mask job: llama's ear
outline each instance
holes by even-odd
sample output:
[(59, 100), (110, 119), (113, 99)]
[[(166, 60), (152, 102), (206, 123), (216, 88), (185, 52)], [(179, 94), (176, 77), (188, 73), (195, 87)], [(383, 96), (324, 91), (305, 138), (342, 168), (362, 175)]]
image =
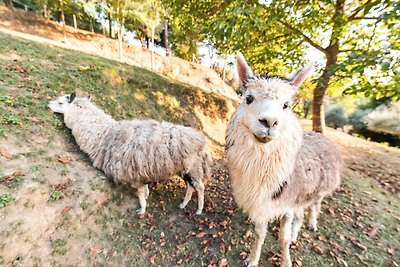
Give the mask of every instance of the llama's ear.
[(253, 73), (251, 69), (248, 65), (242, 53), (238, 52), (237, 57), (237, 66), (239, 79), (241, 84), (244, 84), (246, 80), (252, 77), (253, 77)]
[(289, 81), (290, 79), (292, 85), (297, 87), (301, 85), (304, 81), (313, 71), (315, 62), (311, 62), (306, 65), (300, 70), (290, 77), (289, 76)]
[(76, 96), (76, 92), (74, 92), (70, 95), (69, 99), (69, 103), (72, 103), (74, 100)]

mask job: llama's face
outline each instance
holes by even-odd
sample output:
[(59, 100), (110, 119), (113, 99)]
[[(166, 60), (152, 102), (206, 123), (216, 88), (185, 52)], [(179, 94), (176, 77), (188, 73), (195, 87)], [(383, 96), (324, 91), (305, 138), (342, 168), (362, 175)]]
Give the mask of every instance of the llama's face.
[(58, 97), (57, 99), (49, 102), (48, 105), (48, 106), (53, 112), (58, 113), (64, 114), (68, 108), (70, 104), (75, 98), (75, 93), (74, 93), (70, 95), (66, 95)]
[(250, 68), (241, 54), (238, 54), (238, 73), (241, 81), (245, 88), (243, 95), (244, 100), (239, 108), (241, 115), (241, 123), (245, 126), (258, 142), (262, 143), (266, 143), (280, 136), (285, 129), (285, 125), (290, 123), (291, 114), (290, 107), (293, 96), (297, 93), (297, 88), (304, 80), (311, 70), (311, 66), (306, 67), (300, 71), (291, 79), (274, 77), (254, 76)]
[(290, 84), (278, 78), (271, 78), (267, 79), (262, 79), (251, 82), (246, 85), (247, 88), (243, 95), (244, 96), (244, 100), (241, 106), (243, 110), (242, 122), (254, 136), (256, 140), (262, 143), (266, 143), (277, 137), (281, 134), (282, 127), (286, 122), (286, 116), (289, 111), (292, 99), (292, 97), (296, 91)]

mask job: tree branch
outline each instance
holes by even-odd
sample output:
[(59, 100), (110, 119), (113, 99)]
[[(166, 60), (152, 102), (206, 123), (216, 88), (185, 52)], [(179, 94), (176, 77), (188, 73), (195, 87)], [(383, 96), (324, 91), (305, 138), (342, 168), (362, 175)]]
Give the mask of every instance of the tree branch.
[(293, 32), (299, 35), (300, 36), (308, 43), (313, 47), (317, 49), (325, 54), (327, 53), (326, 49), (319, 45), (303, 33), (303, 32), (284, 21), (280, 20), (277, 21), (289, 29)]
[(371, 20), (379, 20), (382, 18), (378, 17), (369, 17), (363, 16), (365, 17), (353, 17), (350, 19), (348, 20), (364, 20), (362, 19)]
[(369, 4), (370, 2), (371, 4), (371, 0), (368, 0), (364, 5), (360, 6), (354, 10), (352, 14), (348, 17), (348, 20), (353, 20), (354, 18), (355, 17), (356, 17), (359, 12), (365, 8), (365, 6)]

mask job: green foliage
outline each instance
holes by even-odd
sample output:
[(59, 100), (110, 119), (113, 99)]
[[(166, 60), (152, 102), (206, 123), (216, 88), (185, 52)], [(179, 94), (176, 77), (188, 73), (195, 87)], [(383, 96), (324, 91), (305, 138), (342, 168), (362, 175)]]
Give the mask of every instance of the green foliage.
[(348, 123), (348, 119), (346, 115), (345, 116), (344, 107), (341, 105), (334, 105), (330, 107), (326, 110), (325, 116), (325, 120), (327, 125), (336, 129), (338, 128), (342, 128)]
[(22, 124), (21, 119), (17, 116), (12, 114), (6, 113), (4, 114), (3, 114), (0, 120), (0, 121), (2, 124), (17, 125)]
[(14, 201), (14, 197), (10, 194), (0, 194), (0, 208), (2, 208), (8, 205), (9, 205), (9, 204), (13, 199)]
[(0, 139), (2, 137), (6, 137), (7, 136), (5, 130), (4, 129), (0, 127)]
[(65, 197), (63, 196), (65, 196), (63, 192), (56, 190), (52, 192), (50, 196), (50, 201), (53, 201), (54, 202), (59, 200), (63, 198)]

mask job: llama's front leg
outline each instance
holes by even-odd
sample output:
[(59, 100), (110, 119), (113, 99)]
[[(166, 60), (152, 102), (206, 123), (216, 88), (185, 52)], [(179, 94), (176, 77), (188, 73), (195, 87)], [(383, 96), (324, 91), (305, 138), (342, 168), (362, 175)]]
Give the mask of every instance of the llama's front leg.
[(267, 223), (256, 223), (255, 226), (256, 239), (251, 251), (250, 256), (246, 258), (245, 262), (246, 266), (252, 267), (253, 266), (257, 266), (260, 258), (262, 245), (263, 245), (267, 231)]
[(146, 192), (148, 192), (148, 186), (146, 185), (144, 185), (138, 188), (138, 192), (137, 194), (139, 199), (140, 209), (137, 210), (137, 214), (139, 215), (143, 215), (145, 213), (146, 209)]
[(309, 220), (308, 225), (309, 229), (313, 231), (317, 231), (318, 229), (317, 225), (317, 221), (321, 208), (322, 197), (319, 200), (312, 204), (309, 208)]
[(194, 189), (190, 184), (188, 181), (186, 184), (187, 189), (186, 187), (186, 193), (183, 201), (179, 206), (179, 208), (184, 209), (190, 200), (194, 191)]
[(291, 261), (289, 248), (290, 246), (292, 234), (292, 224), (294, 215), (292, 210), (283, 216), (280, 221), (280, 225), (279, 238), (281, 249), (281, 266), (284, 267), (290, 267), (292, 266)]
[(291, 235), (291, 242), (296, 242), (298, 235), (298, 233), (302, 225), (302, 223), (304, 215), (304, 209), (300, 209), (296, 211), (295, 211), (292, 224)]
[(147, 200), (149, 196), (149, 191), (148, 184), (146, 184), (145, 187), (145, 199)]

